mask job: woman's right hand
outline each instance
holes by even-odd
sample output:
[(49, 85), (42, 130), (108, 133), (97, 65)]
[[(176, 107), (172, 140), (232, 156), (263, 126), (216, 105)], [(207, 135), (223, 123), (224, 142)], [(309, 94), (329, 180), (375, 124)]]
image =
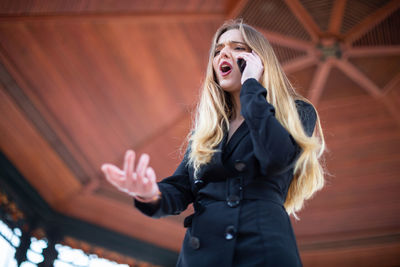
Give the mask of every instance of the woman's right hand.
[(143, 202), (154, 202), (158, 200), (160, 193), (156, 180), (154, 169), (148, 166), (150, 158), (148, 154), (142, 154), (137, 165), (136, 170), (134, 165), (135, 159), (135, 152), (132, 150), (128, 150), (125, 155), (123, 171), (113, 164), (102, 164), (101, 169), (104, 173), (107, 180), (118, 189), (134, 197)]

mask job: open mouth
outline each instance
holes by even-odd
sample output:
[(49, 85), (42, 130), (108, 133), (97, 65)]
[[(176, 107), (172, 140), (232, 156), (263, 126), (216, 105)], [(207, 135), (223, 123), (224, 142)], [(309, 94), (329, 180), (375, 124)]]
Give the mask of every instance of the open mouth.
[(220, 69), (222, 73), (220, 73), (224, 76), (230, 73), (232, 69), (232, 67), (229, 63), (225, 62), (224, 62), (220, 65)]

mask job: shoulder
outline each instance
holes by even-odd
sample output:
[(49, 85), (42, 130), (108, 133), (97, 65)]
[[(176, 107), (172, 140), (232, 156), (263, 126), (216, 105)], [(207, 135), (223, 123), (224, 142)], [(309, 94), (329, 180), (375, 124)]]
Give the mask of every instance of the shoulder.
[(297, 110), (304, 129), (306, 133), (308, 136), (312, 136), (312, 134), (314, 130), (317, 118), (317, 114), (315, 109), (312, 104), (309, 103), (302, 100), (295, 100)]

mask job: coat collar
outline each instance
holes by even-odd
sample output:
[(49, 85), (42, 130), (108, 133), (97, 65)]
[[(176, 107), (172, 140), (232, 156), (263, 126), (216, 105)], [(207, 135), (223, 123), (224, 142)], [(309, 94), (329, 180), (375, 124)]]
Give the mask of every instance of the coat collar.
[(223, 159), (228, 158), (240, 142), (247, 134), (249, 131), (247, 124), (244, 120), (235, 132), (234, 132), (229, 141), (227, 141), (228, 136), (228, 132), (226, 130), (224, 137), (222, 141), (221, 149), (223, 152), (223, 156), (222, 154)]
[(210, 162), (202, 167), (199, 171), (198, 176), (202, 179), (208, 180), (206, 178), (212, 177), (213, 181), (219, 178), (224, 180), (226, 177), (226, 171), (228, 171), (224, 163), (233, 152), (240, 142), (247, 134), (249, 131), (248, 127), (245, 121), (244, 121), (233, 134), (229, 142), (227, 141), (228, 133), (229, 132), (225, 131), (223, 138), (216, 148), (218, 150), (214, 154)]

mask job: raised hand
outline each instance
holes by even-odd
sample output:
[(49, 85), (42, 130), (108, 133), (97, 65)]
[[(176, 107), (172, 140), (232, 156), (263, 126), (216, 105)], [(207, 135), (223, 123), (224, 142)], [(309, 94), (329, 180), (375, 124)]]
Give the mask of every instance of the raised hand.
[(104, 164), (100, 167), (104, 173), (107, 180), (118, 189), (136, 198), (140, 201), (149, 202), (155, 201), (159, 198), (160, 192), (156, 180), (154, 169), (148, 166), (150, 159), (149, 155), (142, 154), (135, 170), (135, 152), (132, 150), (128, 150), (125, 155), (123, 171), (113, 164)]
[(237, 57), (243, 59), (246, 61), (246, 66), (242, 74), (241, 83), (243, 84), (246, 80), (250, 78), (254, 78), (258, 81), (260, 81), (260, 79), (263, 73), (264, 69), (264, 67), (261, 58), (253, 51), (251, 52), (246, 52), (242, 53)]

